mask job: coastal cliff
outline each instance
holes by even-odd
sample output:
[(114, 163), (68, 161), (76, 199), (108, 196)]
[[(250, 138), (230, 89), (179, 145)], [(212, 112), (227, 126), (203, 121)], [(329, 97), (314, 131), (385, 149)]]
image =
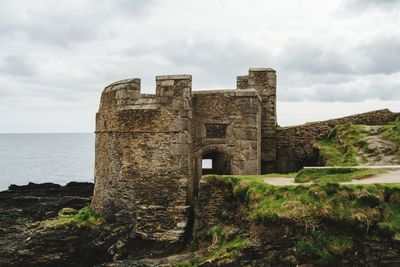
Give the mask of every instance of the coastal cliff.
[(343, 186), (335, 184), (321, 184), (310, 186), (275, 187), (262, 183), (257, 178), (229, 177), (210, 175), (202, 178), (195, 212), (196, 216), (192, 239), (178, 247), (171, 247), (166, 243), (144, 241), (141, 236), (134, 235), (129, 225), (106, 223), (87, 206), (90, 201), (93, 188), (91, 183), (72, 183), (62, 186), (51, 184), (12, 186), (6, 191), (0, 192), (1, 239), (0, 244), (0, 266), (269, 266), (273, 265), (302, 266), (338, 265), (343, 266), (376, 266), (387, 265), (394, 266), (400, 262), (400, 256), (398, 214), (400, 194), (400, 188), (395, 185)]

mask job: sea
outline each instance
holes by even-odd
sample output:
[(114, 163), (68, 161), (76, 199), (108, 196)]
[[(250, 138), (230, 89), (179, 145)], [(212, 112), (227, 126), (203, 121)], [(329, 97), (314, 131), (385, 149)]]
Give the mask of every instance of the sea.
[(0, 134), (0, 191), (6, 190), (11, 184), (24, 185), (30, 182), (39, 183), (50, 182), (64, 185), (69, 182), (73, 181), (84, 182), (93, 182), (94, 176), (94, 161), (95, 137), (93, 133), (38, 133), (28, 134)]

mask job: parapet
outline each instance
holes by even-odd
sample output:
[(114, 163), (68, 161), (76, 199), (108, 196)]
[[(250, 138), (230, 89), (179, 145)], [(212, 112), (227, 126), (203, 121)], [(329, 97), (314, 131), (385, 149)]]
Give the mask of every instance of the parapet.
[(178, 75), (166, 75), (156, 76), (156, 94), (141, 94), (141, 80), (137, 78), (126, 79), (114, 82), (107, 86), (104, 89), (100, 106), (100, 110), (119, 110), (117, 111), (126, 110), (154, 110), (159, 109), (159, 104), (167, 102), (171, 100), (171, 97), (182, 97), (186, 98), (191, 96), (191, 89), (192, 75), (180, 74)]
[(276, 71), (271, 68), (250, 68), (247, 75), (237, 76), (237, 89), (244, 89), (253, 88), (257, 90), (261, 96), (267, 96), (276, 95)]

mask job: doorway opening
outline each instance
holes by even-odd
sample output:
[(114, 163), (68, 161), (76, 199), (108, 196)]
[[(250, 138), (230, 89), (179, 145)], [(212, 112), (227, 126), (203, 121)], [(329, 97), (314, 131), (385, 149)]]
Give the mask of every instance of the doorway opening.
[(227, 154), (214, 151), (206, 154), (202, 157), (202, 175), (211, 174), (227, 175), (231, 174), (231, 161), (229, 155)]

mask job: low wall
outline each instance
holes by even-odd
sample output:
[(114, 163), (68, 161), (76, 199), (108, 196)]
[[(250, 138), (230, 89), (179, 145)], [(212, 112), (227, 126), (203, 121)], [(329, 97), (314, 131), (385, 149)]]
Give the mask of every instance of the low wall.
[(395, 120), (400, 114), (398, 113), (394, 113), (387, 109), (383, 109), (370, 112), (320, 122), (308, 123), (303, 125), (281, 128), (277, 129), (277, 159), (275, 167), (275, 171), (279, 173), (285, 173), (297, 171), (304, 166), (311, 166), (319, 165), (319, 150), (314, 146), (315, 140), (325, 137), (331, 128), (337, 125), (347, 123), (373, 125), (381, 125)]

